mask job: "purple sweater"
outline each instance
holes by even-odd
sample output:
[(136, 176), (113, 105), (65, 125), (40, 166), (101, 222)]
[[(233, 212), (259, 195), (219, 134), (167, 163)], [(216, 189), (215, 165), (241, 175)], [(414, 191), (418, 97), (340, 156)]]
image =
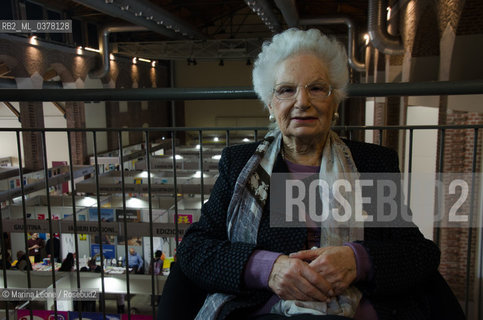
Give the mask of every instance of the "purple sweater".
[[(264, 250), (255, 250), (251, 256), (245, 268), (244, 278), (245, 286), (251, 289), (268, 289), (268, 281), (274, 262), (282, 254)], [(356, 261), (357, 273), (355, 282), (370, 279), (373, 271), (370, 259), (364, 247), (357, 243), (345, 243), (344, 245), (349, 246), (354, 252)], [(353, 319), (360, 320), (378, 319), (376, 312), (368, 299), (363, 296)], [(315, 166), (307, 166), (295, 164), (285, 160), (289, 170), (292, 173), (319, 173), (320, 167)], [(269, 300), (259, 309), (252, 314), (254, 316), (269, 313), (272, 307), (279, 299), (278, 295), (273, 294)], [(319, 245), (319, 243), (311, 243), (309, 238), (308, 248)]]

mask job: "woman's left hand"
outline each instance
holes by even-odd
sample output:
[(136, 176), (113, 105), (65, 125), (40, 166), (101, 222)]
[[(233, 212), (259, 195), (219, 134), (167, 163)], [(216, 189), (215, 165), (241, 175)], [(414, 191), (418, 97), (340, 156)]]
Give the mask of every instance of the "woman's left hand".
[(327, 247), (309, 250), (305, 250), (290, 254), (290, 258), (296, 258), (307, 261), (310, 261), (310, 265), (314, 270), (322, 275), (332, 286), (336, 295), (340, 295), (345, 289), (347, 289), (356, 278), (357, 274), (355, 255), (352, 249), (347, 246), (330, 246), (332, 247)]

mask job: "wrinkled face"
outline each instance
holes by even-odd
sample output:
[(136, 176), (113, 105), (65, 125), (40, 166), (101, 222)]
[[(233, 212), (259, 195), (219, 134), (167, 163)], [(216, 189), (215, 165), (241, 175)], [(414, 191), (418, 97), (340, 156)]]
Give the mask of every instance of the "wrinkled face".
[[(269, 106), (270, 112), (274, 115), (283, 135), (288, 138), (317, 139), (325, 138), (330, 128), (333, 114), (336, 110), (336, 107), (333, 95), (324, 96), (324, 92), (330, 85), (326, 68), (323, 62), (318, 58), (311, 54), (299, 54), (288, 58), (279, 64), (275, 71), (275, 77), (274, 92), (271, 102)], [(289, 99), (282, 99), (287, 97), (292, 97)]]

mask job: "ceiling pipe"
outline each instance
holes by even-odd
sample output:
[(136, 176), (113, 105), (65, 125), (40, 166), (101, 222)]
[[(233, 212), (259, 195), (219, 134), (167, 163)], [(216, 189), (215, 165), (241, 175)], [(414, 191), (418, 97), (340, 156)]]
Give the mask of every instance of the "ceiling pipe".
[(348, 62), (350, 67), (354, 70), (360, 72), (366, 71), (366, 65), (358, 60), (356, 56), (356, 35), (356, 29), (353, 20), (348, 17), (344, 16), (340, 16), (338, 17), (328, 17), (312, 19), (301, 19), (299, 22), (300, 25), (324, 25), (345, 24), (348, 29), (348, 42), (347, 46), (348, 54)]
[(296, 6), (295, 0), (275, 0), (275, 3), (280, 10), (282, 14), (285, 21), (289, 27), (297, 27), (299, 22), (299, 17), (298, 12)]
[(111, 33), (126, 32), (133, 32), (146, 31), (147, 29), (141, 26), (108, 26), (103, 28), (99, 34), (99, 47), (100, 53), (102, 57), (102, 65), (100, 69), (91, 71), (89, 73), (90, 78), (95, 79), (99, 79), (105, 77), (109, 73), (110, 69), (110, 57), (109, 40), (109, 36)]
[[(186, 37), (190, 38), (194, 38), (198, 37), (204, 40), (204, 36), (197, 30), (191, 27), (187, 28), (185, 23), (166, 11), (149, 3), (142, 2), (138, 0), (134, 1), (121, 1), (77, 0), (72, 1), (86, 6), (102, 13), (125, 20), (135, 25), (146, 27), (147, 29), (160, 34), (169, 38), (177, 39), (181, 39)], [(173, 28), (174, 23), (177, 26), (184, 26), (181, 33), (181, 27)], [(164, 21), (168, 21), (173, 24), (168, 25), (164, 25)], [(137, 10), (134, 13), (133, 8)]]
[(381, 52), (388, 55), (404, 55), (404, 46), (400, 38), (390, 35), (387, 30), (386, 19), (386, 7), (383, 6), (383, 0), (369, 0), (368, 11), (368, 32), (369, 38), (373, 46)]

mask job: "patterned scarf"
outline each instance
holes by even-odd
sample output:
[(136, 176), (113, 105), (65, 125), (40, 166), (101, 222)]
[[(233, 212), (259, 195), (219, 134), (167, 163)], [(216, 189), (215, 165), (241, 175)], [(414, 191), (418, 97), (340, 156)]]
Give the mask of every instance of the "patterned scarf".
[[(233, 194), (227, 211), (227, 229), (228, 239), (233, 242), (242, 242), (256, 244), (259, 226), (265, 204), (268, 197), (270, 179), (277, 156), (280, 150), (282, 135), (279, 128), (271, 131), (266, 135), (237, 178)], [(352, 183), (357, 176), (357, 170), (349, 149), (334, 132), (330, 131), (323, 151), (319, 176), (332, 186), (334, 181), (341, 179), (346, 179)], [(341, 229), (339, 224), (330, 218), (321, 225), (321, 246), (341, 245), (345, 242), (356, 240), (363, 240), (363, 230), (362, 225), (350, 220)], [(208, 295), (196, 318), (198, 320), (216, 319), (223, 305), (236, 296), (220, 293), (215, 293)], [(271, 311), (284, 314), (283, 308), (293, 310), (295, 305), (295, 301), (285, 301), (281, 311), (273, 310)], [(355, 200), (353, 196), (343, 196), (354, 209)], [(332, 207), (340, 207), (339, 203), (331, 196), (329, 200)], [(360, 294), (358, 298), (349, 298), (356, 307), (360, 299)], [(348, 298), (338, 299), (342, 302)], [(314, 308), (320, 309), (320, 305)], [(340, 306), (343, 310), (345, 305)]]

